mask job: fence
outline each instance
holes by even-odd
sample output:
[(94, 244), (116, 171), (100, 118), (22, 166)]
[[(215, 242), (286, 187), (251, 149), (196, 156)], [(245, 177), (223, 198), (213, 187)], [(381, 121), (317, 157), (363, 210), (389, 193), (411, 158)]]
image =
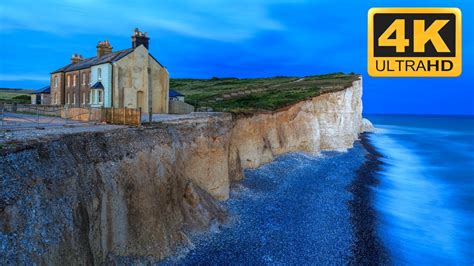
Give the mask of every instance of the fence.
[(101, 111), (101, 121), (112, 124), (136, 125), (141, 125), (141, 109), (123, 108), (102, 108)]
[(59, 116), (61, 115), (61, 111), (64, 107), (63, 106), (51, 105), (42, 105), (20, 104), (10, 104), (0, 103), (0, 107), (3, 111), (7, 112), (20, 113), (25, 113), (41, 115), (50, 116)]
[(16, 128), (21, 127), (42, 127), (58, 125), (64, 125), (74, 123), (105, 123), (112, 124), (137, 125), (141, 125), (141, 112), (139, 109), (125, 108), (104, 108), (82, 107), (74, 107), (51, 105), (10, 104), (0, 103), (0, 114), (1, 126), (5, 128), (10, 127)]
[(89, 107), (90, 108), (71, 108), (65, 107), (61, 109), (61, 111), (60, 116), (63, 118), (68, 119), (86, 122), (102, 122), (102, 114), (101, 110), (102, 109)]
[(64, 126), (74, 124), (84, 124), (84, 122), (64, 118), (60, 115), (64, 111), (62, 107), (56, 106), (52, 107), (44, 106), (13, 105), (3, 104), (0, 103), (0, 129), (5, 130), (13, 130), (33, 128), (48, 128), (60, 126)]

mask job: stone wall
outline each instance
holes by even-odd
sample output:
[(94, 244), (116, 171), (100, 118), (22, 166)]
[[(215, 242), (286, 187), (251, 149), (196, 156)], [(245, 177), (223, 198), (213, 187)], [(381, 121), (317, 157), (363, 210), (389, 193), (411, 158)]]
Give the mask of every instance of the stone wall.
[(190, 113), (194, 111), (194, 106), (191, 105), (184, 102), (171, 100), (169, 102), (169, 113), (172, 114), (186, 114)]

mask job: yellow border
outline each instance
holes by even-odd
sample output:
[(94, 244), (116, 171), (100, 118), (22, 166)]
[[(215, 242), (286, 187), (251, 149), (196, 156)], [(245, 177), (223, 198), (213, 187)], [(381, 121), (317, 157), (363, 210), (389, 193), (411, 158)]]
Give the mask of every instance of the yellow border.
[(398, 13), (406, 14), (410, 14), (414, 13), (421, 14), (425, 13), (436, 14), (440, 13), (445, 14), (454, 14), (456, 18), (456, 23), (455, 27), (456, 35), (456, 52), (455, 57), (459, 59), (459, 66), (456, 72), (449, 73), (449, 77), (457, 77), (461, 75), (462, 71), (462, 14), (460, 8), (447, 8), (443, 7), (441, 8), (429, 7), (403, 8), (399, 7), (395, 8), (393, 7), (389, 8), (378, 7), (369, 9), (368, 14), (368, 53), (367, 70), (369, 75), (373, 77), (442, 77), (439, 75), (430, 76), (428, 75), (420, 76), (415, 73), (413, 74), (400, 74), (392, 76), (378, 75), (370, 72), (370, 59), (374, 59), (373, 50), (374, 50), (373, 43), (373, 18), (375, 14)]

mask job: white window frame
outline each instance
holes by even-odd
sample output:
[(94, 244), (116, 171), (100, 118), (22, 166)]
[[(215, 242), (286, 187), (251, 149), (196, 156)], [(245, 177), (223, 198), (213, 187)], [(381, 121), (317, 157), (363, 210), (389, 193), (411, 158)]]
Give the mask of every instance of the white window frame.
[(102, 89), (97, 90), (98, 92), (97, 91), (98, 97), (97, 97), (98, 99), (98, 104), (103, 104), (103, 99), (104, 101), (103, 97), (104, 99), (104, 94)]

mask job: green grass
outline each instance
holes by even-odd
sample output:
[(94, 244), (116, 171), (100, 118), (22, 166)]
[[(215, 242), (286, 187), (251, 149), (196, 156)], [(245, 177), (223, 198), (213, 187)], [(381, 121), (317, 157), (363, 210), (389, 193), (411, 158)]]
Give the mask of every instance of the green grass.
[[(281, 77), (250, 79), (222, 78), (202, 79), (172, 79), (170, 82), (170, 88), (176, 90), (185, 95), (185, 101), (197, 107), (209, 107), (216, 111), (225, 111), (237, 113), (246, 113), (260, 111), (272, 111), (302, 100), (308, 99), (326, 92), (342, 89), (351, 86), (352, 82), (359, 79), (359, 75), (353, 74), (334, 73), (324, 75), (301, 77)], [(251, 94), (241, 94), (246, 91)], [(215, 98), (224, 99), (220, 101)]]
[(30, 93), (34, 92), (32, 91), (34, 90), (18, 89), (0, 89), (0, 102), (11, 103), (31, 103)]

